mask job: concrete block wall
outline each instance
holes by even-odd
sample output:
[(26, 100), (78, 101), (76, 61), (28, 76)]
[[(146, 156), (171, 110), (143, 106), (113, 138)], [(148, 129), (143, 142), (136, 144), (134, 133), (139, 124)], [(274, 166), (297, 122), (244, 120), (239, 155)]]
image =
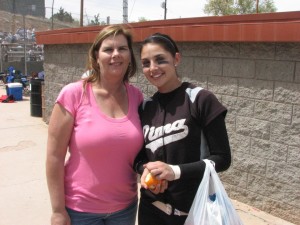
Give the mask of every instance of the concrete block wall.
[[(182, 54), (182, 62), (178, 68), (178, 72), (183, 81), (190, 81), (213, 92), (228, 109), (226, 121), (232, 152), (232, 165), (229, 170), (220, 174), (222, 180), (230, 197), (296, 224), (300, 224), (300, 70), (300, 43), (269, 43), (205, 42), (180, 42), (179, 47)], [(61, 88), (66, 84), (79, 79), (85, 68), (89, 44), (80, 44), (76, 45), (46, 45), (44, 66), (45, 74), (45, 119), (48, 123), (54, 102)], [(156, 91), (154, 87), (148, 83), (139, 69), (138, 75), (130, 81), (142, 90), (145, 96), (150, 96)], [(134, 44), (137, 61), (139, 61), (138, 44)]]
[(50, 118), (52, 109), (56, 99), (62, 87), (71, 82), (78, 81), (85, 70), (87, 59), (89, 46), (91, 45), (85, 44), (81, 45), (48, 45), (44, 46), (45, 61), (44, 62), (45, 80), (44, 85), (44, 100), (45, 106), (43, 118), (46, 123), (49, 123)]

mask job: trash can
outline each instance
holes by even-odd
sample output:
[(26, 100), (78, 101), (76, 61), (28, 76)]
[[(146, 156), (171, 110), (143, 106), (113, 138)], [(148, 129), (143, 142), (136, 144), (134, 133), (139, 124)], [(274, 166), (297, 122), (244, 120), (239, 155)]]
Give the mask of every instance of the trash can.
[(39, 79), (31, 79), (30, 82), (30, 87), (31, 91), (30, 98), (30, 108), (31, 116), (38, 117), (42, 117), (42, 82), (45, 80)]
[(46, 121), (46, 113), (45, 109), (46, 111), (45, 97), (44, 92), (45, 94), (45, 85), (43, 80), (41, 83), (41, 91), (42, 107), (42, 118), (45, 123)]

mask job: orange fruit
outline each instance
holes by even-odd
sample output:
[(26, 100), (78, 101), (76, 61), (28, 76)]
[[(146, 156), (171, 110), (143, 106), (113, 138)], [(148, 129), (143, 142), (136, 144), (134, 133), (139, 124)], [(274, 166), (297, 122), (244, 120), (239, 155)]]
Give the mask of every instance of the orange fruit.
[(145, 182), (148, 188), (153, 189), (157, 188), (156, 187), (156, 185), (160, 184), (161, 182), (162, 181), (155, 178), (155, 177), (150, 174), (152, 173), (147, 174), (147, 175), (145, 179)]

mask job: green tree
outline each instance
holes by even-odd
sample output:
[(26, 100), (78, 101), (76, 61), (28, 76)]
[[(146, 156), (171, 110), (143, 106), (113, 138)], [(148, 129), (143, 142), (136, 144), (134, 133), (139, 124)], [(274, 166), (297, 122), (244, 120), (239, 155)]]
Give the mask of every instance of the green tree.
[(226, 15), (235, 14), (233, 10), (234, 0), (208, 0), (208, 2), (204, 7), (204, 13), (209, 14), (211, 14), (215, 16), (220, 15)]
[(106, 25), (108, 24), (104, 21), (100, 21), (99, 14), (98, 14), (94, 16), (94, 20), (90, 20), (92, 21), (87, 25), (91, 26), (100, 25)]
[(266, 12), (264, 13), (272, 12), (276, 12), (277, 10), (277, 8), (276, 8), (273, 0), (264, 0), (266, 1), (262, 1), (262, 2), (259, 6), (259, 12)]
[(142, 22), (149, 21), (144, 17), (139, 17), (138, 20), (138, 22)]
[(99, 15), (100, 17), (99, 13), (96, 15), (94, 15), (94, 20), (91, 20), (91, 21), (90, 25), (100, 25)]
[[(59, 12), (55, 14), (53, 14), (53, 20), (54, 19), (64, 22), (68, 22), (70, 23), (74, 22), (74, 20), (71, 14), (72, 13), (69, 13), (65, 11), (64, 10), (62, 7), (60, 7)], [(52, 17), (50, 18), (51, 20), (52, 18)]]
[[(204, 13), (209, 14), (216, 16), (221, 15), (245, 14), (249, 14), (256, 13), (256, 0), (207, 0), (208, 3), (204, 5)], [(274, 3), (274, 0), (259, 0), (258, 11), (260, 13), (276, 12), (277, 10)]]
[(235, 10), (236, 13), (234, 14), (249, 14), (256, 13), (256, 1), (254, 0), (238, 0), (236, 5), (234, 6), (236, 7)]

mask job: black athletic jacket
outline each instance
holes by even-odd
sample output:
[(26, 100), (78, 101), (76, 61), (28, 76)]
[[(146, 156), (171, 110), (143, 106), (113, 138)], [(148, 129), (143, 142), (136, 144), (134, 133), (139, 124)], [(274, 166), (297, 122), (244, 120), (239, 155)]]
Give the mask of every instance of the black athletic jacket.
[[(158, 200), (170, 204), (181, 211), (188, 212), (198, 188), (205, 170), (205, 163), (199, 159), (207, 158), (214, 161), (218, 172), (226, 170), (230, 166), (231, 160), (231, 156), (227, 133), (224, 119), (227, 112), (227, 110), (217, 99), (212, 93), (206, 90), (184, 81), (180, 87), (169, 93), (155, 93), (151, 98), (144, 101), (140, 108), (140, 116), (144, 135), (145, 145), (135, 160), (135, 168), (137, 172), (141, 174), (143, 170), (142, 165), (149, 161), (162, 161), (172, 165), (179, 165), (181, 171), (181, 175), (180, 179), (169, 182), (168, 188), (164, 193), (156, 195), (147, 190), (141, 188), (141, 198), (152, 202)], [(201, 131), (202, 129), (210, 152), (200, 153), (201, 137)]]

